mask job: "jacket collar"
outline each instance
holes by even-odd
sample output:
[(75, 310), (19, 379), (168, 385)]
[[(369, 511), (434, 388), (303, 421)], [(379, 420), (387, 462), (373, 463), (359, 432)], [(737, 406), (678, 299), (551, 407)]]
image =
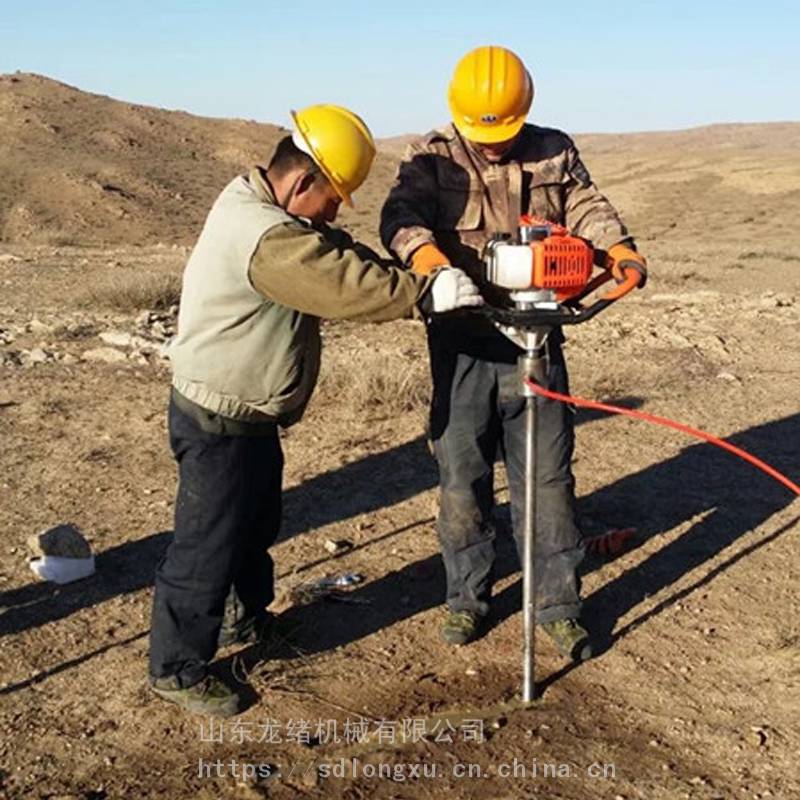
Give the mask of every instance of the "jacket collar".
[(263, 167), (258, 166), (254, 166), (250, 171), (246, 178), (248, 182), (262, 201), (272, 205), (277, 205), (277, 202), (274, 190), (267, 176), (266, 171)]

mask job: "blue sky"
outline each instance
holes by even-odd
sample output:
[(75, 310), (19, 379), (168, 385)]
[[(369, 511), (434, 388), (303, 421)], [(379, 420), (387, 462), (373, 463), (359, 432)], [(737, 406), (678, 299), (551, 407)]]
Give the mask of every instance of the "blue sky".
[(212, 116), (233, 116), (289, 125), (288, 110), (316, 102), (337, 102), (360, 112), (378, 136), (424, 131), (447, 119), (446, 86), (457, 59), (479, 44), (502, 44), (515, 50), (526, 61), (537, 89), (530, 120), (575, 132), (674, 129), (716, 122), (795, 120), (800, 117), (800, 1), (765, 0), (760, 3), (673, 0), (628, 2), (447, 1), (372, 3), (343, 0), (281, 2), (234, 0), (227, 2), (74, 0), (66, 2), (0, 0), (0, 72), (34, 71), (89, 90), (136, 102)]

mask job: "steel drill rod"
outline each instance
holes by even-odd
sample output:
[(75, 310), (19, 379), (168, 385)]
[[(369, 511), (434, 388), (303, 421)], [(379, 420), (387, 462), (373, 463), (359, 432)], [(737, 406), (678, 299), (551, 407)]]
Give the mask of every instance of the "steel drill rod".
[(522, 616), (523, 632), (522, 701), (528, 703), (535, 699), (536, 693), (536, 502), (536, 398), (524, 382), (524, 378), (533, 377), (535, 373), (536, 356), (529, 352), (520, 371), (523, 382), (521, 390), (525, 397), (525, 508), (522, 535), (523, 546), (522, 567)]
[(525, 414), (525, 492), (523, 538), (523, 617), (524, 639), (523, 674), (523, 687), (522, 696), (523, 702), (532, 702), (535, 698), (535, 617), (536, 595), (535, 567), (536, 515), (536, 398), (529, 395), (526, 397)]

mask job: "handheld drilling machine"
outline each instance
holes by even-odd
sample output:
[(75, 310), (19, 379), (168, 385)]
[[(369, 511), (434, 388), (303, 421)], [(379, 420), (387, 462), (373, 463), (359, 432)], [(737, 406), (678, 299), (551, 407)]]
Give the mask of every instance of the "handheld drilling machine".
[[(482, 310), (499, 330), (523, 350), (518, 358), (519, 392), (525, 399), (525, 485), (523, 527), (523, 677), (522, 698), (525, 703), (535, 699), (535, 620), (536, 586), (535, 580), (537, 419), (535, 385), (544, 385), (546, 378), (545, 346), (549, 335), (557, 326), (581, 324), (588, 321), (639, 285), (644, 276), (634, 267), (625, 268), (616, 287), (584, 307), (580, 302), (611, 278), (613, 266), (601, 251), (595, 251), (587, 240), (572, 236), (563, 226), (523, 215), (516, 236), (501, 235), (490, 240), (484, 252), (485, 277), (488, 282), (509, 292), (512, 307), (484, 306)], [(597, 260), (605, 270), (591, 278)]]

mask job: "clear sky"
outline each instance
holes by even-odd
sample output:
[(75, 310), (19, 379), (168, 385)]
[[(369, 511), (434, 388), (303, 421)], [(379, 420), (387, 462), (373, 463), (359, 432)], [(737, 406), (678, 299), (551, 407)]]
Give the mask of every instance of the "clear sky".
[(353, 0), (293, 1), (127, 0), (0, 0), (0, 72), (32, 71), (62, 80), (80, 88), (136, 102), (212, 116), (233, 116), (289, 125), (288, 110), (319, 101), (348, 105), (364, 117), (378, 136), (424, 131), (447, 120), (446, 85), (460, 55), (479, 44), (503, 44), (525, 59), (537, 89), (530, 120), (576, 132), (646, 130), (687, 127), (714, 122), (798, 120), (800, 111), (800, 0), (721, 1), (652, 0), (550, 2), (497, 0), (357, 2)]

